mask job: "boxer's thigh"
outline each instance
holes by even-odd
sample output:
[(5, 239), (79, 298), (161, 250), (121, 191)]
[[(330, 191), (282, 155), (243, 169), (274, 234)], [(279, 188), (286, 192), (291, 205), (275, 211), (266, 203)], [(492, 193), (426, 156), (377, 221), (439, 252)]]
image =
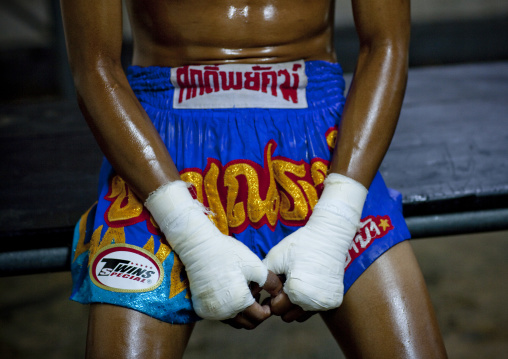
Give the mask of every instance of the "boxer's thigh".
[(360, 277), (345, 295), (343, 304), (338, 309), (322, 314), (323, 318), (338, 343), (348, 358), (430, 358), (434, 359), (447, 357), (434, 312), (422, 274), (409, 242), (405, 241), (394, 246), (374, 262)]
[(163, 322), (131, 309), (105, 304), (91, 304), (90, 309), (87, 342), (86, 358), (106, 358), (110, 359), (119, 358), (125, 359), (138, 358), (181, 358), (189, 340), (194, 324), (171, 324)]

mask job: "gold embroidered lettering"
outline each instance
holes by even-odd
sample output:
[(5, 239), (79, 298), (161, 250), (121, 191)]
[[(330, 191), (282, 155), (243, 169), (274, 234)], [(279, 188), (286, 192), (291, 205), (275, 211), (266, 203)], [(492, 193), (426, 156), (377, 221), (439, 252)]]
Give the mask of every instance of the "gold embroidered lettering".
[(237, 227), (244, 223), (246, 219), (245, 211), (243, 202), (235, 203), (239, 192), (239, 183), (236, 177), (240, 175), (244, 175), (252, 182), (253, 176), (257, 181), (257, 174), (253, 168), (246, 164), (234, 164), (236, 165), (229, 166), (225, 172), (224, 179), (224, 184), (228, 187), (227, 198), (227, 218), (229, 227)]
[[(286, 173), (290, 173), (298, 177), (303, 178), (305, 175), (305, 167), (303, 164), (299, 165), (283, 160), (273, 160), (273, 166), (276, 180), (288, 194), (292, 197), (293, 201), (291, 201), (283, 191), (281, 195), (280, 213), (282, 218), (286, 220), (303, 220), (307, 217), (308, 211), (308, 206), (303, 193), (297, 184), (292, 181), (287, 175)], [(299, 184), (306, 182), (304, 181), (298, 181)], [(291, 209), (293, 203), (295, 209)]]
[(265, 165), (268, 169), (269, 185), (267, 189), (265, 199), (262, 200), (260, 194), (260, 183), (258, 173), (250, 164), (244, 163), (236, 163), (226, 168), (224, 179), (224, 184), (228, 187), (227, 206), (227, 214), (228, 222), (230, 227), (237, 227), (244, 223), (245, 217), (244, 202), (235, 203), (238, 195), (239, 186), (238, 176), (244, 176), (247, 182), (247, 191), (248, 195), (247, 202), (247, 211), (249, 220), (253, 223), (257, 223), (266, 215), (269, 224), (273, 226), (276, 224), (279, 210), (279, 195), (276, 186), (271, 157), (271, 149), (274, 144), (270, 143), (267, 145)]
[(313, 185), (306, 181), (300, 180), (302, 181), (298, 181), (298, 182), (302, 187), (307, 198), (310, 208), (313, 209), (315, 205), (316, 205), (318, 201), (318, 197), (316, 189)]
[(196, 191), (196, 195), (199, 202), (203, 203), (203, 177), (200, 173), (193, 171), (190, 171), (182, 173), (181, 172), (180, 176), (182, 180), (193, 185)]
[(330, 149), (334, 149), (336, 142), (338, 131), (337, 129), (333, 129), (333, 130), (327, 132), (326, 137), (326, 141)]
[(208, 171), (205, 176), (205, 191), (208, 203), (210, 209), (215, 215), (208, 216), (215, 225), (223, 234), (228, 235), (229, 231), (228, 225), (227, 216), (219, 196), (217, 185), (219, 173), (219, 169), (217, 165), (212, 162)]
[(313, 180), (315, 186), (317, 186), (323, 183), (327, 174), (328, 170), (328, 168), (326, 164), (320, 161), (316, 161), (312, 163), (311, 168), (311, 176)]

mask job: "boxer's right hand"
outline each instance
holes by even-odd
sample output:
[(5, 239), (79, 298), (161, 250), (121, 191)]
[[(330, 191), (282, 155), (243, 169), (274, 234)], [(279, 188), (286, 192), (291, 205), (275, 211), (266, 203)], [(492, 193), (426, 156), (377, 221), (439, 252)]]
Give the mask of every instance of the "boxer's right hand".
[[(256, 300), (252, 305), (248, 307), (243, 311), (239, 313), (233, 318), (223, 321), (225, 323), (237, 329), (254, 329), (273, 314), (271, 303), (272, 300), (282, 294), (283, 294), (282, 288), (283, 284), (278, 276), (269, 270), (267, 279), (265, 283), (262, 287), (252, 282), (250, 286), (251, 293)], [(263, 289), (265, 291), (271, 296), (264, 299), (262, 304), (259, 303), (260, 293)]]
[(199, 316), (206, 319), (221, 320), (232, 318), (255, 302), (248, 285), (251, 281), (263, 286), (268, 276), (268, 270), (261, 260), (242, 243), (221, 233), (205, 214), (203, 205), (193, 198), (189, 193), (187, 184), (182, 181), (174, 181), (163, 186), (150, 195), (145, 204), (173, 249), (178, 255), (185, 267), (189, 279), (191, 295), (194, 309)]

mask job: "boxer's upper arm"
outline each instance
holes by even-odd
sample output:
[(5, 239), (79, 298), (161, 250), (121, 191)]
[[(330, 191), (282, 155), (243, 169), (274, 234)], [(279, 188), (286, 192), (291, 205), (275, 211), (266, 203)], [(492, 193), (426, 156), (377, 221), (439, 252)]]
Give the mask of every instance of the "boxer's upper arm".
[(67, 44), (68, 54), (70, 64), (78, 90), (82, 79), (94, 72), (108, 66), (121, 68), (122, 26), (122, 0), (61, 0), (62, 15)]
[(362, 46), (394, 45), (408, 48), (410, 31), (410, 0), (352, 0), (353, 11), (355, 23), (359, 38)]
[(154, 126), (133, 92), (121, 65), (122, 29), (122, 0), (61, 0), (63, 19), (70, 63), (77, 92), (78, 104), (102, 151), (117, 173), (130, 185), (134, 192), (143, 200), (152, 192), (167, 182), (181, 178), (166, 148)]

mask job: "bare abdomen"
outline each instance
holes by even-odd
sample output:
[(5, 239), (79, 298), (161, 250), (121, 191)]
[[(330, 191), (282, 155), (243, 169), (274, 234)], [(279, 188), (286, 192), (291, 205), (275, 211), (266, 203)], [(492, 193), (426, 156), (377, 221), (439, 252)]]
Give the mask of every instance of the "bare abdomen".
[(321, 59), (331, 61), (335, 60), (332, 45), (332, 23), (333, 5), (329, 0), (319, 1), (284, 0), (280, 1), (231, 1), (187, 0), (146, 1), (132, 0), (128, 3), (135, 44), (134, 63), (143, 66), (155, 65), (164, 66), (172, 66), (195, 63), (250, 62), (275, 62), (299, 59)]

